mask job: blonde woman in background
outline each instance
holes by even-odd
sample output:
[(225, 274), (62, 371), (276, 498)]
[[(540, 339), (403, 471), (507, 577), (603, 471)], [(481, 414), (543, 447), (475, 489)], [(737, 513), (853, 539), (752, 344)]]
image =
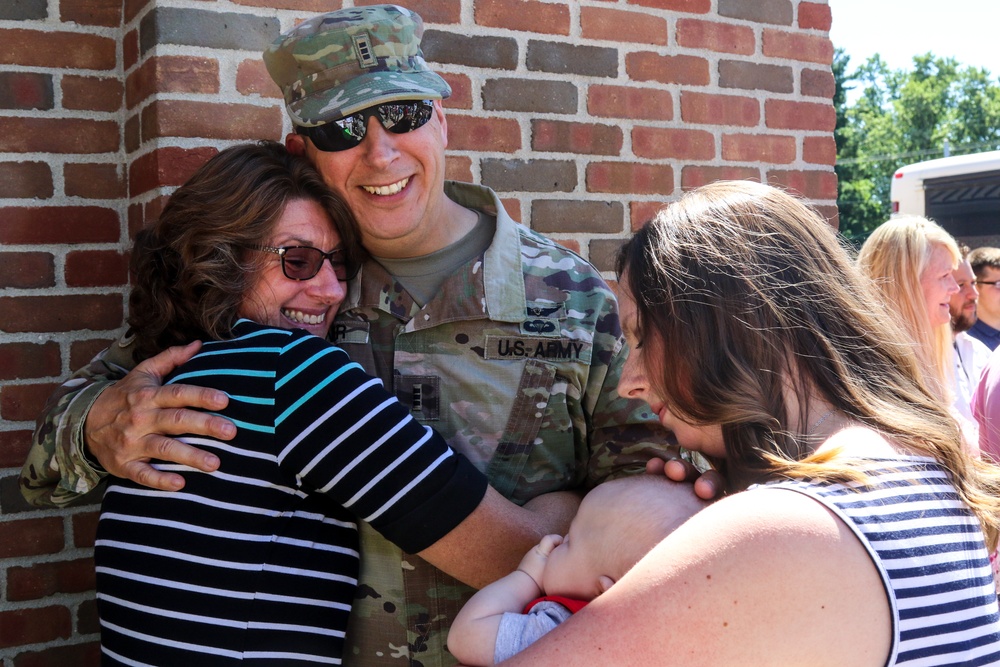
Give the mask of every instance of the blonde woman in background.
[[(863, 244), (857, 259), (861, 271), (873, 280), (882, 296), (887, 311), (897, 314), (897, 323), (903, 327), (912, 341), (925, 381), (932, 391), (949, 405), (954, 405), (954, 352), (949, 305), (952, 296), (960, 291), (953, 272), (961, 261), (961, 252), (954, 238), (932, 220), (918, 216), (902, 216), (888, 221), (879, 226)], [(954, 407), (951, 411), (962, 427), (967, 445), (974, 453), (978, 452), (978, 435), (975, 423), (965, 418)]]

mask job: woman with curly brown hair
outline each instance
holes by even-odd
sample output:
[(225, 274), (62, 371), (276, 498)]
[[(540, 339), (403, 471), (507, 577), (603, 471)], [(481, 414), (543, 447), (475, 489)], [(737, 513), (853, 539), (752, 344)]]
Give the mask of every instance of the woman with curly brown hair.
[(360, 257), (352, 214), (303, 158), (292, 156), (279, 144), (267, 142), (222, 150), (174, 193), (157, 222), (137, 235), (132, 260), (135, 282), (128, 315), (138, 361), (173, 345), (204, 341), (200, 351), (167, 379), (226, 391), (230, 403), (219, 413), (237, 425), (234, 440), (185, 439), (220, 457), (219, 469), (209, 473), (168, 463), (154, 466), (184, 475), (183, 490), (168, 494), (121, 479), (110, 482), (101, 509), (95, 552), (103, 664), (307, 664), (339, 662), (358, 571), (358, 520), (367, 522), (402, 548), (448, 566), (447, 554), (473, 536), (477, 518), (499, 506), (500, 496), (487, 489), (486, 478), (431, 430), (418, 424), (390, 393), (325, 338)]
[(720, 182), (694, 190), (662, 211), (627, 244), (620, 258), (622, 326), (632, 350), (620, 382), (620, 394), (645, 399), (683, 446), (713, 457), (725, 466), (734, 493), (695, 515), (666, 538), (611, 588), (554, 631), (504, 665), (705, 665), (851, 667), (1000, 664), (1000, 618), (987, 551), (995, 546), (1000, 525), (1000, 470), (971, 458), (944, 401), (926, 384), (905, 333), (884, 313), (870, 281), (859, 272), (832, 228), (807, 206), (777, 189), (751, 182)]

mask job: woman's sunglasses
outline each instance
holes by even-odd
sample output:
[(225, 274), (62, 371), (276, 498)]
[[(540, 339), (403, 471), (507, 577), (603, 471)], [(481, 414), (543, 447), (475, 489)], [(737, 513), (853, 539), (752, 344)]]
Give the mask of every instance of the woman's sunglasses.
[(308, 246), (292, 246), (282, 247), (258, 246), (258, 250), (280, 255), (283, 274), (291, 280), (302, 281), (310, 280), (317, 275), (321, 268), (324, 260), (328, 260), (333, 268), (336, 276), (341, 281), (348, 281), (356, 276), (360, 266), (349, 262), (344, 255), (344, 250), (339, 248), (326, 253), (316, 248)]
[(386, 130), (396, 134), (404, 134), (418, 129), (427, 123), (433, 114), (433, 102), (429, 100), (389, 102), (370, 107), (340, 119), (312, 127), (296, 126), (295, 133), (309, 138), (318, 150), (329, 152), (344, 151), (359, 145), (365, 137), (368, 119), (375, 116)]

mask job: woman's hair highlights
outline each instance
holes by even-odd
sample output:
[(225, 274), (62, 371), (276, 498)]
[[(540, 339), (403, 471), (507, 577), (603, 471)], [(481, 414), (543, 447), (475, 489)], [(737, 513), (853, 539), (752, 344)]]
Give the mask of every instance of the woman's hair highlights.
[[(810, 395), (819, 395), (845, 414), (915, 452), (935, 457), (952, 472), (960, 495), (979, 516), (990, 544), (994, 543), (1000, 523), (1000, 473), (973, 460), (964, 451), (959, 428), (942, 401), (925, 384), (904, 330), (885, 317), (873, 284), (861, 274), (833, 229), (805, 204), (778, 189), (747, 181), (717, 182), (690, 192), (664, 209), (622, 248), (617, 271), (638, 306), (638, 338), (643, 341), (646, 359), (658, 359), (657, 368), (647, 368), (647, 375), (676, 417), (694, 424), (719, 424), (722, 428), (731, 483), (736, 488), (777, 476), (857, 480), (857, 472), (825, 455), (817, 455), (790, 424), (804, 424)], [(799, 414), (792, 416), (786, 399), (792, 391), (797, 398)]]
[(336, 226), (349, 261), (362, 261), (356, 222), (347, 206), (324, 184), (321, 177), (305, 158), (292, 155), (281, 145), (271, 141), (226, 148), (203, 165), (186, 183), (173, 193), (157, 221), (137, 234), (131, 257), (133, 288), (129, 301), (128, 323), (136, 339), (134, 355), (138, 362), (172, 345), (229, 337), (244, 298), (262, 269), (266, 256), (251, 249), (266, 243), (288, 202), (298, 199), (315, 200), (327, 211)]

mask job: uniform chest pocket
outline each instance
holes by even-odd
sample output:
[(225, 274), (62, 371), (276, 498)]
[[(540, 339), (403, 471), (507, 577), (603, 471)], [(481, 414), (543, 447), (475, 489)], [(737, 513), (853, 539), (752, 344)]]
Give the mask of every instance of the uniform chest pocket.
[(488, 466), (486, 473), (493, 487), (507, 498), (512, 497), (533, 449), (537, 445), (556, 377), (556, 366), (537, 360), (527, 360), (520, 381), (503, 435)]

